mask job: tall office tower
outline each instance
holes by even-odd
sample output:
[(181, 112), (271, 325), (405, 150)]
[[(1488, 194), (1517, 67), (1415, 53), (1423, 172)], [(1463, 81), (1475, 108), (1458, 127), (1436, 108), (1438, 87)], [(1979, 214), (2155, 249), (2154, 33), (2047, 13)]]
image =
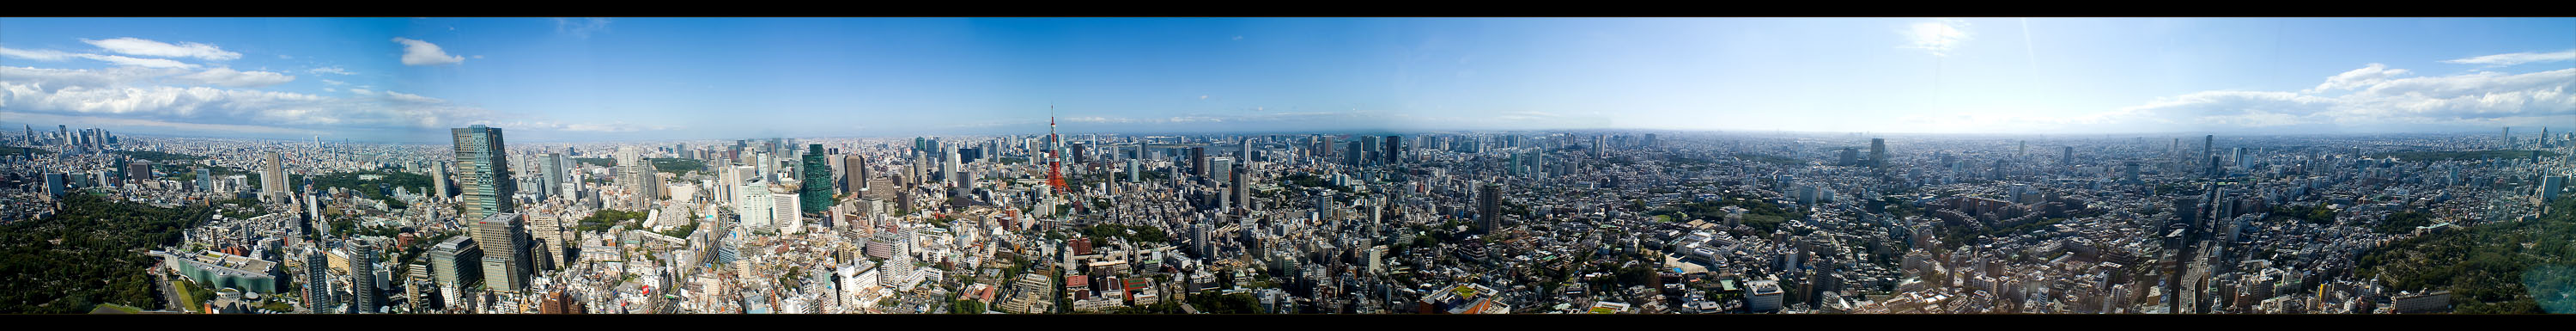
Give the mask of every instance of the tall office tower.
[[(2204, 153), (2199, 157), (2213, 157), (2218, 155), (2214, 145), (2214, 135), (2205, 135), (2203, 147), (2204, 147)], [(2210, 167), (2215, 167), (2214, 160)]]
[(2219, 164), (2221, 157), (2213, 154), (2214, 155), (2208, 156), (2208, 160), (2206, 172), (2208, 177), (2223, 177), (2224, 173), (2222, 168), (2220, 168)]
[(965, 175), (965, 171), (961, 159), (962, 156), (957, 149), (953, 148), (944, 149), (943, 175), (955, 188), (967, 188), (970, 184), (969, 178)]
[(529, 216), (528, 229), (534, 240), (541, 244), (542, 250), (535, 252), (539, 256), (531, 261), (546, 269), (551, 270), (557, 269), (566, 264), (563, 260), (565, 243), (561, 218), (557, 215), (541, 213), (536, 215)]
[(378, 289), (373, 280), (377, 254), (372, 244), (362, 241), (352, 240), (348, 246), (351, 254), (349, 263), (351, 280), (351, 286), (349, 290), (352, 306), (357, 313), (376, 313), (376, 298)]
[(629, 204), (635, 210), (649, 210), (652, 203), (657, 200), (660, 187), (655, 182), (658, 178), (649, 161), (643, 157), (636, 147), (620, 147), (616, 155), (617, 169), (621, 184), (631, 193)]
[(304, 263), (301, 271), (305, 282), (302, 287), (305, 304), (309, 310), (318, 313), (339, 313), (329, 308), (337, 306), (331, 296), (333, 292), (329, 272), (329, 259), (318, 243), (305, 246), (304, 253)]
[(515, 212), (516, 208), (510, 194), (517, 191), (515, 181), (511, 180), (511, 172), (506, 159), (503, 129), (474, 125), (467, 128), (452, 129), (458, 173), (458, 182), (463, 194), (459, 203), (465, 207), (464, 218), (469, 219), (483, 219), (490, 216)]
[(1386, 134), (1386, 142), (1381, 142), (1381, 147), (1386, 147), (1386, 163), (1390, 166), (1394, 166), (1394, 163), (1400, 163), (1405, 158), (1399, 158), (1399, 155), (1404, 155), (1404, 137), (1396, 137), (1396, 134)]
[(209, 168), (199, 167), (193, 169), (194, 177), (198, 191), (203, 192), (210, 192), (215, 191), (214, 186), (215, 181)]
[(1209, 159), (1205, 152), (1204, 147), (1192, 147), (1187, 151), (1191, 161), (1190, 166), (1192, 170), (1192, 175), (1198, 177), (1205, 177), (1209, 175), (1211, 169), (1209, 167)]
[(2238, 168), (2250, 168), (2251, 161), (2246, 158), (2244, 147), (2237, 147), (2232, 149), (2232, 155), (2231, 159), (2234, 160)]
[(830, 166), (826, 162), (822, 144), (808, 144), (808, 150), (803, 156), (803, 172), (806, 176), (800, 183), (800, 213), (819, 213), (829, 209), (833, 203), (834, 188)]
[(1234, 168), (1235, 160), (1228, 157), (1214, 157), (1207, 160), (1209, 161), (1208, 168), (1211, 168), (1209, 180), (1211, 184), (1223, 182), (1229, 182), (1231, 178), (1231, 172)]
[(2133, 161), (2125, 162), (2125, 177), (2127, 182), (2134, 183), (2140, 183), (2141, 181), (2139, 176), (2140, 168), (2140, 163)]
[(776, 179), (773, 175), (775, 173), (776, 163), (767, 152), (756, 152), (755, 154), (753, 166), (755, 166), (757, 171), (755, 177), (764, 181), (772, 181)]
[(433, 161), (431, 167), (431, 172), (428, 179), (434, 199), (445, 199), (453, 194), (450, 193), (447, 177), (450, 171), (447, 163)]
[(1847, 147), (1840, 150), (1838, 162), (1834, 165), (1845, 166), (1853, 166), (1858, 165), (1859, 159), (1857, 158), (1858, 152), (1858, 148), (1849, 148)]
[(719, 180), (715, 194), (718, 200), (730, 205), (740, 203), (739, 198), (742, 194), (740, 191), (742, 186), (754, 179), (756, 168), (752, 166), (734, 166), (721, 169), (718, 174)]
[(498, 212), (482, 218), (474, 227), (474, 237), (485, 255), (481, 258), (483, 282), (487, 288), (493, 291), (514, 293), (526, 288), (528, 278), (533, 274), (528, 236), (525, 232), (522, 214), (510, 212)]
[(2512, 146), (2512, 137), (2510, 134), (2510, 127), (2505, 127), (2500, 130), (2500, 139), (2499, 141), (2500, 147), (2509, 148)]
[(73, 137), (68, 129), (67, 125), (58, 125), (57, 145), (65, 145), (70, 144), (72, 137)]
[(1248, 162), (1234, 165), (1230, 172), (1232, 181), (1230, 189), (1233, 190), (1233, 197), (1237, 200), (1236, 205), (1246, 209), (1252, 208), (1250, 192), (1248, 186), (1252, 179), (1253, 174), (1248, 172)]
[(736, 198), (734, 206), (736, 214), (740, 217), (740, 223), (747, 228), (757, 229), (771, 226), (776, 215), (774, 198), (770, 193), (769, 185), (765, 182), (752, 182), (741, 185), (736, 191), (741, 195)]
[(2062, 151), (2061, 164), (2070, 166), (2074, 164), (2072, 158), (2073, 150), (2073, 146), (2063, 146)]
[(1348, 147), (1343, 155), (1346, 162), (1349, 166), (1356, 167), (1364, 166), (1367, 159), (1368, 150), (1365, 145), (1367, 138), (1363, 136), (1357, 139), (1351, 140)]
[(291, 195), (287, 187), (287, 177), (283, 169), (283, 163), (278, 152), (266, 152), (265, 157), (267, 169), (261, 174), (262, 200), (272, 203), (291, 203)]
[(843, 155), (842, 160), (841, 175), (842, 179), (841, 192), (856, 195), (868, 189), (869, 176), (863, 156), (859, 155)]
[(483, 253), (471, 237), (459, 236), (445, 240), (433, 247), (429, 252), (434, 280), (446, 302), (456, 302), (459, 297), (458, 292), (479, 279), (481, 269), (479, 265)]
[(1887, 149), (1883, 138), (1871, 138), (1870, 153), (1868, 161), (1870, 167), (1884, 167), (1887, 159)]
[(1486, 183), (1479, 189), (1477, 199), (1478, 225), (1484, 233), (1499, 229), (1501, 216), (1500, 202), (1502, 185), (1498, 183)]
[(1134, 158), (1126, 159), (1126, 166), (1125, 168), (1128, 182), (1141, 182), (1141, 167), (1140, 169), (1139, 159)]
[(541, 159), (541, 182), (544, 183), (541, 191), (546, 193), (540, 196), (559, 194), (568, 185), (564, 167), (565, 157), (560, 153), (545, 153)]

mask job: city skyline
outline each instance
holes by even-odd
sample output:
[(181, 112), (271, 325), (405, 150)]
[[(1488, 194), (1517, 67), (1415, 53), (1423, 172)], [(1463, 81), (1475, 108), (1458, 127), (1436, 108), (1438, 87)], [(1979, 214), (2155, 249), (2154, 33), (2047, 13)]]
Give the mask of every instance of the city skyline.
[(2300, 19), (2162, 18), (1606, 19), (1199, 18), (809, 19), (612, 18), (114, 19), (7, 18), (0, 46), (0, 125), (97, 127), (132, 134), (436, 143), (445, 129), (480, 124), (512, 129), (513, 141), (542, 142), (808, 137), (1029, 134), (1043, 124), (1039, 107), (1055, 104), (1065, 133), (1524, 130), (1608, 129), (1987, 134), (2210, 133), (2229, 134), (2462, 133), (2575, 122), (2576, 19)]

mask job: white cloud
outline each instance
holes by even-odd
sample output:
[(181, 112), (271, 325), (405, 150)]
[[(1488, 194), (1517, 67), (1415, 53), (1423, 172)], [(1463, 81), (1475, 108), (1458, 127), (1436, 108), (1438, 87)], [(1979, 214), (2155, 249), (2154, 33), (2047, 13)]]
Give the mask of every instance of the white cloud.
[(65, 52), (53, 50), (23, 50), (0, 47), (0, 56), (10, 57), (43, 61), (59, 61), (79, 56), (79, 54)]
[[(2071, 118), (2016, 118), (2009, 121), (1982, 119), (1988, 123), (2009, 122), (2093, 126), (2135, 130), (2146, 127), (2186, 130), (2241, 129), (2273, 130), (2298, 127), (2337, 128), (2377, 127), (2390, 128), (2454, 128), (2484, 126), (2543, 125), (2576, 119), (2576, 68), (2517, 74), (2485, 72), (2447, 76), (2394, 78), (2406, 71), (2375, 64), (2328, 78), (2318, 88), (2297, 92), (2251, 91), (2205, 91), (2164, 98), (2112, 112)], [(2352, 90), (2342, 95), (2324, 95), (2316, 92)]]
[[(21, 67), (0, 67), (0, 107), (12, 112), (82, 117), (88, 122), (101, 118), (209, 125), (288, 126), (320, 125), (365, 128), (438, 128), (471, 121), (488, 121), (492, 113), (476, 107), (457, 105), (447, 100), (407, 93), (352, 89), (349, 96), (326, 96), (224, 87), (251, 87), (275, 85), (291, 81), (293, 77), (278, 73), (217, 68), (200, 71), (135, 67), (95, 69), (56, 69)], [(168, 83), (208, 85), (212, 86), (156, 86)]]
[(353, 75), (356, 73), (348, 71), (341, 67), (337, 66), (330, 67), (320, 67), (308, 69), (307, 72), (315, 74), (325, 74), (348, 75)]
[(401, 58), (402, 63), (406, 65), (421, 66), (440, 65), (461, 63), (464, 59), (463, 57), (449, 55), (437, 45), (425, 41), (396, 37), (391, 40), (406, 45), (404, 54)]
[(107, 62), (122, 66), (144, 67), (151, 68), (194, 68), (194, 65), (167, 59), (155, 59), (137, 58), (113, 55), (87, 54), (80, 54), (77, 56), (89, 59)]
[(1947, 19), (1917, 23), (1897, 32), (1906, 37), (1909, 44), (1901, 48), (1926, 49), (1936, 56), (1945, 56), (1960, 43), (1971, 39), (1971, 35), (1963, 29), (1969, 24), (1963, 21)]
[(328, 79), (321, 79), (320, 81), (330, 85), (338, 86), (339, 85), (346, 85), (346, 83), (341, 81), (334, 80)]
[(682, 128), (678, 126), (648, 125), (633, 124), (622, 121), (606, 123), (563, 123), (548, 121), (511, 121), (507, 122), (494, 122), (489, 124), (496, 126), (505, 127), (515, 131), (520, 130), (589, 132), (601, 132), (610, 133), (667, 130), (674, 130)]
[(2522, 52), (2481, 56), (2441, 61), (2445, 63), (2464, 64), (2479, 64), (2491, 67), (2498, 67), (2509, 66), (2527, 63), (2548, 62), (2576, 60), (2576, 49), (2558, 52), (2544, 53)]
[(101, 87), (118, 86), (141, 82), (148, 82), (157, 78), (186, 72), (185, 70), (130, 67), (115, 67), (99, 69), (59, 69), (24, 67), (10, 67), (0, 66), (0, 82), (16, 82), (34, 85), (48, 91), (71, 87)]
[(2314, 88), (2302, 91), (2306, 93), (2316, 93), (2328, 91), (2345, 90), (2373, 85), (2385, 82), (2399, 75), (2407, 74), (2409, 70), (2401, 69), (2387, 69), (2385, 65), (2377, 63), (2371, 63), (2362, 68), (2352, 70), (2330, 77), (2323, 83)]
[(611, 20), (606, 18), (554, 18), (558, 33), (569, 35), (579, 38), (586, 38), (596, 32), (607, 31)]
[(414, 103), (445, 103), (445, 100), (412, 94), (388, 91), (384, 92), (389, 100)]
[(263, 87), (292, 82), (296, 77), (273, 72), (253, 71), (238, 71), (227, 68), (214, 68), (201, 72), (170, 77), (174, 80), (187, 83), (233, 87)]
[(194, 42), (184, 42), (176, 45), (157, 41), (128, 37), (103, 40), (81, 39), (84, 42), (118, 54), (171, 58), (197, 58), (206, 60), (221, 61), (233, 60), (242, 57), (240, 53), (225, 51), (214, 45)]

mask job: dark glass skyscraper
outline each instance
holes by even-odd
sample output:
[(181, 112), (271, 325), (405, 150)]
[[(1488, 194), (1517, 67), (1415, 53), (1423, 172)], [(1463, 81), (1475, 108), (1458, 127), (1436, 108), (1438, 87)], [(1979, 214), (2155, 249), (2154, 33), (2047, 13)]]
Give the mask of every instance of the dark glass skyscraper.
[(512, 179), (505, 153), (503, 136), (501, 128), (490, 128), (483, 125), (474, 125), (467, 128), (452, 129), (455, 148), (456, 174), (462, 197), (459, 202), (466, 208), (463, 216), (467, 219), (479, 219), (496, 214), (516, 212), (510, 195), (517, 190)]
[(830, 166), (826, 163), (822, 144), (809, 144), (809, 148), (802, 158), (802, 170), (804, 178), (799, 185), (800, 213), (819, 213), (829, 209), (832, 203), (834, 193), (833, 176)]

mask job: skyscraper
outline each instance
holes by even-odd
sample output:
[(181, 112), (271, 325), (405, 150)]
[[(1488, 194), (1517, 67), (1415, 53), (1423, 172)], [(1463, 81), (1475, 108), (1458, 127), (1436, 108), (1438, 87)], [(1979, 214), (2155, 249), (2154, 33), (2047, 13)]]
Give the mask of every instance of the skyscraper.
[(456, 302), (458, 291), (481, 279), (481, 269), (479, 265), (483, 253), (472, 238), (458, 235), (436, 245), (429, 252), (434, 280), (447, 302)]
[(800, 183), (800, 213), (819, 213), (829, 209), (832, 203), (834, 193), (833, 176), (830, 167), (826, 162), (822, 144), (809, 144), (808, 151), (802, 156), (804, 178)]
[(362, 241), (352, 240), (348, 248), (351, 254), (349, 263), (351, 282), (352, 286), (349, 290), (352, 306), (358, 313), (375, 313), (377, 289), (373, 280), (375, 271), (376, 253), (373, 245)]
[(458, 182), (463, 194), (459, 203), (465, 207), (464, 217), (468, 219), (483, 219), (490, 216), (515, 212), (514, 201), (508, 196), (517, 191), (506, 159), (502, 129), (474, 125), (467, 128), (452, 129), (458, 173)]
[(533, 272), (528, 249), (528, 237), (525, 233), (521, 213), (502, 212), (483, 217), (475, 226), (474, 237), (485, 255), (481, 258), (483, 282), (491, 291), (516, 292), (526, 287), (528, 278)]
[(448, 179), (449, 169), (448, 163), (442, 162), (433, 162), (432, 169), (429, 179), (431, 189), (434, 194), (433, 198), (442, 200), (452, 196), (449, 189)]
[(868, 189), (868, 181), (869, 175), (867, 171), (865, 159), (859, 155), (845, 155), (842, 159), (841, 175), (842, 179), (841, 193), (858, 194)]
[(546, 195), (558, 195), (563, 189), (566, 185), (566, 173), (563, 165), (565, 161), (564, 155), (560, 153), (546, 153), (540, 160), (541, 164), (541, 191)]
[(642, 157), (641, 153), (636, 147), (620, 147), (617, 153), (617, 169), (621, 184), (626, 187), (631, 195), (630, 205), (637, 210), (648, 210), (653, 202), (657, 200), (659, 187), (654, 182), (657, 176), (651, 166), (649, 161)]
[(1384, 158), (1383, 164), (1395, 164), (1401, 161), (1399, 157), (1401, 150), (1401, 137), (1396, 135), (1388, 135), (1383, 138)]
[(1483, 231), (1489, 232), (1497, 229), (1501, 226), (1500, 192), (1503, 186), (1499, 183), (1486, 183), (1480, 188), (1477, 198), (1478, 226)]
[(540, 255), (529, 261), (547, 269), (556, 269), (565, 264), (562, 258), (566, 241), (562, 233), (561, 218), (555, 215), (541, 214), (528, 217), (528, 229), (533, 241), (539, 244), (542, 249), (533, 251), (531, 255)]
[(1870, 148), (1871, 149), (1868, 162), (1871, 167), (1884, 167), (1887, 157), (1887, 150), (1883, 138), (1872, 138)]
[(282, 168), (283, 164), (278, 152), (266, 152), (265, 157), (267, 167), (265, 172), (261, 174), (262, 199), (271, 203), (290, 203), (291, 195), (286, 187), (287, 178)]
[(776, 205), (770, 192), (769, 185), (764, 182), (752, 182), (742, 185), (734, 190), (740, 195), (735, 200), (734, 208), (736, 213), (740, 218), (740, 223), (747, 228), (761, 228), (770, 226), (776, 215), (775, 211)]
[(317, 245), (306, 246), (304, 256), (305, 262), (302, 272), (305, 283), (303, 287), (304, 301), (309, 310), (319, 313), (338, 313), (329, 309), (336, 306), (331, 298), (332, 290), (328, 271), (329, 267), (329, 260), (327, 254)]

